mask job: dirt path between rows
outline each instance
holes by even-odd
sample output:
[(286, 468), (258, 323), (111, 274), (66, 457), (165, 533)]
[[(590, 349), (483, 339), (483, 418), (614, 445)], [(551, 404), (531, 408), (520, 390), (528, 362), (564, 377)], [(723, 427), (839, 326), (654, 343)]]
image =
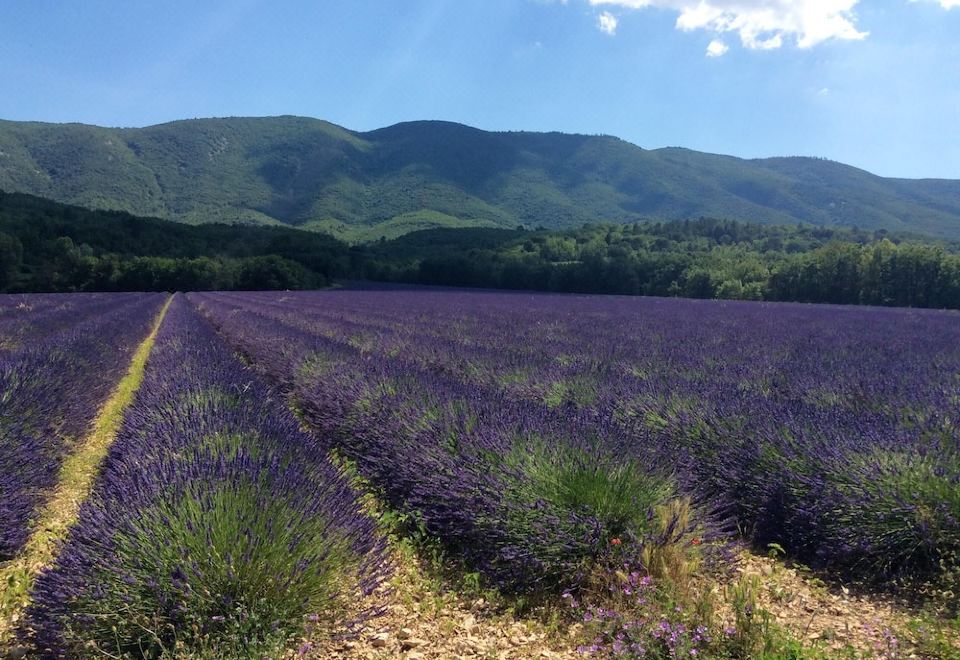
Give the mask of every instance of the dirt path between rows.
[[(382, 660), (393, 657), (414, 660), (461, 658), (531, 659), (541, 658), (569, 659), (586, 657), (576, 649), (583, 642), (580, 625), (574, 622), (555, 623), (549, 627), (536, 617), (516, 617), (482, 598), (461, 595), (431, 578), (418, 559), (406, 553), (396, 553), (397, 571), (387, 592), (380, 596), (386, 614), (369, 622), (356, 636), (345, 641), (310, 642), (306, 639), (297, 656), (322, 659)], [(945, 650), (934, 656), (922, 649), (909, 631), (915, 614), (896, 603), (894, 599), (880, 595), (857, 595), (840, 587), (830, 588), (812, 572), (745, 550), (738, 554), (734, 568), (735, 577), (754, 576), (760, 581), (759, 604), (815, 657), (868, 658), (960, 658), (960, 639), (953, 657)]]

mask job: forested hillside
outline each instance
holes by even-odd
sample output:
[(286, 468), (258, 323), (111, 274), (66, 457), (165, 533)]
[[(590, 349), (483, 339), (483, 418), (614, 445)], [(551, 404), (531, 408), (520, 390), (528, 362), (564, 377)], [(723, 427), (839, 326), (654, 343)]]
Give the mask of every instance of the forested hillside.
[(221, 224), (190, 226), (163, 220), (137, 217), (123, 212), (88, 210), (26, 195), (0, 193), (0, 291), (102, 291), (313, 288), (326, 285), (331, 277), (341, 277), (353, 273), (348, 246), (324, 234), (277, 227), (246, 227)]
[(446, 122), (429, 121), (405, 123), (361, 134), (317, 119), (287, 117), (184, 120), (145, 128), (115, 129), (87, 126), (0, 121), (0, 190), (28, 193), (93, 208), (117, 210), (191, 223), (281, 224), (325, 231), (352, 242), (391, 238), (419, 229), (477, 227), (566, 229), (597, 222), (618, 224), (712, 216), (765, 224), (807, 223), (816, 225), (919, 232), (934, 236), (960, 239), (960, 181), (886, 179), (839, 163), (807, 158), (748, 160), (675, 148), (646, 150), (614, 137), (522, 132), (494, 133)]

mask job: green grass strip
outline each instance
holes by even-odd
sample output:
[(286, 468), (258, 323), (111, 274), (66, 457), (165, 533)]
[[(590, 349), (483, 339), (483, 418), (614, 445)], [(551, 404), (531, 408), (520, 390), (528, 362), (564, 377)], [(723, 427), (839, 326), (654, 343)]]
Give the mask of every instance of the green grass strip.
[(132, 401), (143, 380), (147, 361), (161, 323), (172, 300), (170, 296), (159, 313), (150, 333), (137, 349), (127, 372), (96, 417), (89, 433), (63, 463), (57, 485), (51, 494), (34, 525), (31, 535), (20, 555), (0, 568), (0, 653), (11, 643), (13, 633), (24, 609), (29, 604), (29, 594), (36, 576), (52, 562), (71, 525), (76, 522), (81, 504), (87, 498), (104, 459), (123, 422), (125, 411)]

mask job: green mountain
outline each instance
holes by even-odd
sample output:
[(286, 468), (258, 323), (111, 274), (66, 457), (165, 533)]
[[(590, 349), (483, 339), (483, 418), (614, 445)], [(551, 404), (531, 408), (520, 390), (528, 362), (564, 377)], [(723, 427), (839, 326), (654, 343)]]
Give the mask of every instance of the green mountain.
[(219, 222), (286, 225), (326, 231), (349, 240), (370, 240), (433, 227), (527, 227), (568, 228), (591, 222), (626, 223), (711, 216), (770, 224), (798, 223), (918, 232), (946, 238), (960, 238), (960, 181), (889, 179), (834, 162), (808, 158), (742, 159), (674, 148), (646, 150), (614, 137), (521, 132), (493, 133), (447, 122), (429, 121), (405, 123), (369, 132), (355, 132), (320, 120), (296, 117), (187, 120), (134, 129), (0, 121), (0, 190), (29, 193), (68, 203), (194, 223)]

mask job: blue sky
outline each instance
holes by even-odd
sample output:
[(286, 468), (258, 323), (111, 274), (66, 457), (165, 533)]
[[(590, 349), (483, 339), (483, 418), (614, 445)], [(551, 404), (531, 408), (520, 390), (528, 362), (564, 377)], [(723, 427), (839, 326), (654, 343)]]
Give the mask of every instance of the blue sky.
[(3, 0), (0, 15), (0, 118), (138, 126), (191, 117), (293, 114), (323, 118), (361, 131), (412, 119), (445, 119), (493, 130), (544, 130), (614, 134), (646, 148), (677, 146), (747, 157), (802, 155), (828, 157), (888, 176), (960, 178), (960, 0), (203, 0), (132, 1)]

